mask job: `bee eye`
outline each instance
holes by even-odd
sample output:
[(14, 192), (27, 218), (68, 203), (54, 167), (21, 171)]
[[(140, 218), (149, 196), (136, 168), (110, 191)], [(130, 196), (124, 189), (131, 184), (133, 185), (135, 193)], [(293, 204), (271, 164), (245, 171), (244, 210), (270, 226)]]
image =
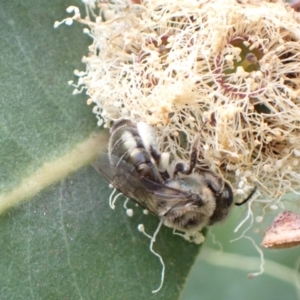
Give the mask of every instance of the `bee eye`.
[(229, 208), (233, 202), (233, 194), (232, 190), (230, 186), (227, 182), (225, 182), (223, 191), (222, 192), (221, 197), (220, 197), (222, 201), (224, 201)]

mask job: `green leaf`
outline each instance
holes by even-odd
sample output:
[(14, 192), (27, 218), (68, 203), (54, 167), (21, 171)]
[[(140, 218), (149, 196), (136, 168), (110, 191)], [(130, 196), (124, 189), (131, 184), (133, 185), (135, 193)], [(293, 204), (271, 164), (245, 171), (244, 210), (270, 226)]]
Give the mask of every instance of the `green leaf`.
[(66, 83), (70, 80), (76, 80), (72, 73), (74, 69), (84, 70), (84, 65), (80, 63), (81, 57), (87, 53), (87, 48), (91, 41), (89, 37), (83, 34), (81, 25), (53, 27), (54, 22), (69, 16), (64, 10), (70, 5), (80, 5), (78, 1), (55, 0), (51, 1), (26, 0), (22, 1), (11, 0), (1, 4), (0, 17), (0, 31), (2, 38), (0, 88), (1, 93), (0, 110), (0, 147), (1, 151), (0, 188), (0, 237), (1, 241), (0, 270), (0, 299), (177, 299), (182, 291), (186, 278), (199, 250), (198, 246), (191, 244), (172, 234), (172, 230), (163, 227), (158, 235), (154, 248), (162, 257), (166, 265), (165, 282), (161, 291), (154, 295), (150, 292), (160, 285), (161, 266), (157, 257), (149, 251), (150, 240), (137, 230), (138, 224), (143, 223), (147, 233), (153, 234), (159, 221), (155, 216), (145, 216), (137, 207), (133, 218), (127, 217), (120, 199), (114, 212), (109, 208), (108, 199), (111, 192), (106, 183), (89, 164), (96, 156), (99, 151), (105, 151), (108, 135), (98, 129), (91, 107), (86, 106), (86, 95), (72, 96), (72, 88)]
[(157, 217), (143, 215), (140, 209), (135, 208), (135, 215), (131, 218), (127, 217), (120, 199), (117, 203), (115, 211), (108, 208), (108, 198), (111, 191), (106, 188), (106, 184), (91, 167), (87, 167), (36, 196), (31, 201), (9, 211), (0, 218), (0, 238), (2, 242), (0, 261), (1, 270), (7, 270), (0, 273), (1, 295), (4, 299), (17, 299), (21, 296), (25, 299), (106, 299), (176, 299), (181, 291), (183, 282), (199, 248), (172, 234), (170, 229), (163, 227), (160, 232), (153, 249), (162, 256), (166, 264), (166, 276), (163, 288), (158, 294), (152, 296), (151, 291), (159, 286), (160, 280), (161, 266), (158, 259), (149, 251), (149, 239), (137, 230), (137, 225), (143, 223), (148, 233), (153, 232), (158, 224)]

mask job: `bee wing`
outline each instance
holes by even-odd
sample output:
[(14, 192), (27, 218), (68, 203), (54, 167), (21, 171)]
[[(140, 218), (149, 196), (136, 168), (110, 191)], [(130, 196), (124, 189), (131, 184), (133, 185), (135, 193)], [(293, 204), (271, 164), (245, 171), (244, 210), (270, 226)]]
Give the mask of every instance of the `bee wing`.
[[(103, 175), (105, 179), (113, 185), (113, 186), (127, 197), (131, 199), (151, 212), (155, 214), (156, 212), (156, 204), (154, 200), (149, 193), (148, 190), (150, 187), (143, 185), (143, 180), (133, 165), (127, 163), (123, 160), (119, 158), (114, 157), (110, 159), (107, 154), (101, 154), (97, 161), (92, 164), (95, 169)], [(114, 160), (114, 164), (117, 165), (116, 169), (111, 166), (111, 160)]]
[(146, 178), (142, 178), (143, 183), (147, 188), (148, 193), (149, 193), (154, 197), (159, 199), (162, 201), (169, 201), (174, 202), (173, 204), (177, 206), (177, 202), (186, 202), (185, 200), (189, 199), (192, 194), (193, 193), (191, 193), (187, 191), (182, 191), (178, 189), (167, 186), (162, 183), (157, 183), (150, 180)]
[(186, 205), (194, 202), (199, 195), (195, 195), (193, 192), (185, 191), (170, 187), (160, 183), (156, 183), (149, 180), (143, 177), (144, 186), (148, 185), (150, 188), (147, 189), (148, 193), (151, 194), (151, 198), (155, 200), (159, 204), (160, 208), (159, 212), (156, 212), (160, 217), (165, 216), (172, 211), (180, 210)]
[(108, 154), (104, 154), (99, 157), (97, 161), (92, 164), (94, 168), (104, 176), (107, 181), (111, 183), (114, 187), (126, 196), (156, 215), (158, 214), (158, 207), (168, 206), (171, 209), (177, 207), (184, 206), (189, 200), (191, 193), (172, 188), (167, 186), (162, 183), (153, 181), (141, 176), (133, 165), (127, 163), (119, 157), (116, 164), (117, 166), (116, 171), (111, 165), (111, 159), (115, 163), (116, 156), (109, 159)]

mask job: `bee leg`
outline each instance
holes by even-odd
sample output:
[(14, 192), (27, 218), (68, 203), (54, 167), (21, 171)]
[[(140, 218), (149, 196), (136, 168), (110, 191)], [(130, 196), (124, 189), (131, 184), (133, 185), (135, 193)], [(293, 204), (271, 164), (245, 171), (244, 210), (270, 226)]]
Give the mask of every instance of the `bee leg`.
[(158, 167), (161, 157), (161, 155), (151, 144), (150, 149), (150, 153), (156, 164)]
[(187, 175), (191, 174), (195, 167), (197, 162), (198, 156), (198, 147), (200, 139), (200, 135), (198, 133), (195, 138), (192, 144), (190, 154), (190, 159), (189, 166), (187, 169), (184, 163), (180, 162), (175, 165), (174, 172), (174, 176), (179, 172), (183, 174)]
[(154, 160), (155, 163), (158, 168), (162, 178), (164, 181), (168, 179), (170, 179), (170, 175), (167, 170), (167, 167), (169, 163), (169, 154), (165, 153), (162, 153), (162, 154), (156, 151), (152, 145), (151, 145), (149, 150), (151, 155)]
[(200, 135), (198, 134), (196, 135), (191, 147), (190, 158), (190, 164), (189, 162), (190, 169), (188, 174), (190, 174), (192, 172), (196, 165), (198, 157), (198, 150), (200, 139)]

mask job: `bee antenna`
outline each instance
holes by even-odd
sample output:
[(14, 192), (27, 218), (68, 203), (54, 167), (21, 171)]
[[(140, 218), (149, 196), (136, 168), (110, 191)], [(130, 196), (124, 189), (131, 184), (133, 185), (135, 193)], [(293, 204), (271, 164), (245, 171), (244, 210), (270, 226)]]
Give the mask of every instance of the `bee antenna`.
[(240, 206), (244, 204), (245, 203), (250, 200), (255, 193), (257, 189), (257, 187), (255, 186), (251, 193), (250, 193), (248, 197), (241, 202), (239, 203), (235, 203), (236, 206)]

